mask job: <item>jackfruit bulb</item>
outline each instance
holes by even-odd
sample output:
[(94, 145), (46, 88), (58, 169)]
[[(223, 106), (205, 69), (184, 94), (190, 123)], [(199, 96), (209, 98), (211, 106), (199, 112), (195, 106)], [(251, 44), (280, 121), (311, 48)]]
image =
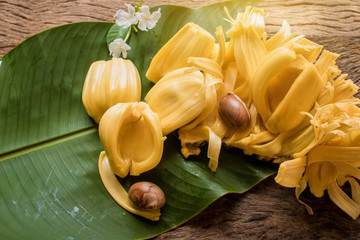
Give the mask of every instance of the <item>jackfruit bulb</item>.
[(102, 116), (110, 107), (118, 103), (131, 102), (140, 101), (141, 95), (141, 80), (137, 69), (131, 61), (120, 58), (113, 58), (112, 60), (106, 61), (103, 60), (94, 62), (89, 69), (83, 87), (82, 98), (83, 104), (89, 116), (93, 118), (98, 124)]
[(191, 22), (185, 25), (162, 47), (156, 54), (152, 60), (148, 69), (146, 73), (147, 78), (154, 83), (158, 82), (160, 79), (168, 73), (174, 70), (185, 67), (190, 66), (188, 62), (188, 57), (203, 57), (207, 58), (211, 56), (215, 45), (215, 40), (213, 36), (208, 32), (202, 28), (198, 25)]
[(163, 151), (163, 144), (165, 139), (162, 134), (160, 121), (156, 113), (155, 114), (145, 102), (138, 102), (134, 103), (119, 103), (108, 109), (102, 118), (99, 125), (99, 132), (100, 138), (113, 173), (123, 178), (129, 174), (135, 176), (150, 170), (156, 166), (160, 162)]
[(157, 113), (160, 119), (163, 134), (166, 135), (198, 118), (207, 108), (207, 98), (216, 98), (216, 90), (214, 90), (214, 86), (222, 83), (222, 81), (218, 79), (213, 79), (206, 81), (203, 73), (195, 67), (189, 67), (187, 68), (182, 68), (169, 73), (163, 77), (160, 81), (153, 86), (145, 97), (146, 102), (147, 102), (152, 110)]

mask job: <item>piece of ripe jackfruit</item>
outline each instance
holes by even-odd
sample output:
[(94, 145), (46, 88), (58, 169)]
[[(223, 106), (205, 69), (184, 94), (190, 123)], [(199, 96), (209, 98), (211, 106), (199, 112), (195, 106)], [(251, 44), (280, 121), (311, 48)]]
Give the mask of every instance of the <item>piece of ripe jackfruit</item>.
[[(189, 67), (176, 70), (166, 75), (157, 83), (153, 86), (145, 97), (146, 101), (154, 112), (157, 113), (160, 119), (163, 133), (165, 135), (189, 123), (199, 117), (204, 118), (202, 113), (206, 112), (210, 113), (216, 104), (217, 94), (217, 85), (222, 85), (222, 79), (207, 79), (201, 71), (194, 67)], [(211, 104), (206, 103), (211, 102)]]
[(124, 178), (129, 174), (135, 176), (150, 170), (156, 166), (160, 161), (163, 151), (163, 144), (165, 139), (162, 134), (160, 121), (156, 113), (155, 114), (145, 102), (138, 102), (136, 103), (118, 103), (106, 111), (99, 124), (99, 132), (100, 138), (110, 165), (113, 172), (120, 177)]
[(148, 69), (146, 73), (146, 77), (151, 81), (155, 83), (159, 81), (163, 76), (172, 71), (180, 68), (190, 66), (188, 62), (188, 57), (202, 57), (207, 58), (211, 56), (215, 45), (215, 40), (213, 36), (208, 32), (202, 28), (198, 25), (190, 22), (185, 25), (162, 47), (156, 54), (152, 60)]
[(141, 95), (141, 80), (137, 69), (131, 61), (120, 58), (113, 58), (112, 60), (106, 61), (103, 60), (94, 62), (90, 67), (83, 86), (82, 99), (84, 106), (89, 116), (93, 118), (98, 124), (102, 116), (110, 107), (118, 103), (131, 102), (140, 101)]
[(258, 68), (255, 73), (251, 86), (254, 104), (262, 118), (266, 127), (270, 132), (277, 133), (290, 130), (299, 125), (306, 116), (301, 113), (310, 111), (315, 106), (315, 101), (318, 97), (325, 84), (315, 66), (307, 61), (304, 57), (284, 47), (280, 47), (268, 54)]
[(264, 13), (262, 9), (257, 8), (247, 7), (243, 13), (238, 14), (235, 20), (232, 20), (232, 26), (226, 33), (232, 43), (229, 48), (233, 48), (233, 53), (237, 68), (241, 79), (245, 81), (251, 81), (253, 75), (257, 67), (267, 53), (262, 37), (264, 32)]

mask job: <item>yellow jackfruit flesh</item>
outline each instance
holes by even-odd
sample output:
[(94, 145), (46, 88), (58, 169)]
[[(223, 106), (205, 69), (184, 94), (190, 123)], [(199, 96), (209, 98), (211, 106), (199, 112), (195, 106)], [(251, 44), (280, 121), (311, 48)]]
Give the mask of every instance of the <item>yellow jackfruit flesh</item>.
[(296, 37), (284, 44), (284, 46), (296, 52), (296, 54), (299, 54), (306, 58), (308, 62), (313, 63), (314, 63), (317, 58), (321, 52), (323, 48), (324, 47), (320, 45), (305, 38), (301, 36), (300, 37)]
[(226, 134), (229, 130), (228, 128), (221, 119), (218, 114), (213, 114), (217, 112), (214, 112), (205, 119), (200, 123), (194, 127), (190, 128), (186, 125), (179, 129), (179, 138), (181, 141), (181, 151), (184, 157), (187, 158), (192, 155), (200, 155), (200, 150), (199, 146), (204, 142), (208, 142), (208, 149), (207, 156), (209, 159), (209, 168), (214, 172), (216, 171), (218, 164), (218, 160), (221, 148), (222, 143), (222, 139)]
[(272, 51), (278, 48), (283, 46), (290, 41), (290, 40), (295, 38), (298, 34), (296, 33), (292, 33), (291, 30), (290, 25), (286, 22), (288, 21), (283, 21), (282, 26), (282, 28), (273, 36), (265, 41), (265, 46), (267, 50), (271, 52)]
[(298, 125), (305, 117), (301, 112), (306, 112), (310, 110), (314, 105), (317, 98), (320, 93), (321, 89), (325, 86), (320, 76), (312, 64), (308, 64), (296, 78), (284, 97), (280, 103), (276, 107), (269, 119), (265, 122), (265, 126), (272, 132), (279, 132), (286, 131), (292, 129)]
[(213, 51), (215, 44), (215, 40), (213, 36), (208, 32), (202, 28), (198, 25), (193, 23), (188, 23), (180, 29), (156, 54), (152, 60), (148, 69), (146, 73), (146, 77), (151, 81), (155, 83), (157, 82), (168, 73), (177, 69), (190, 66), (188, 63), (188, 57), (202, 57), (206, 58), (210, 57)]
[(299, 187), (299, 183), (302, 177), (305, 170), (306, 164), (306, 160), (307, 160), (306, 156), (305, 156), (294, 159), (286, 161), (280, 165), (277, 176), (275, 177), (275, 181), (279, 184), (286, 187)]
[(252, 76), (257, 66), (267, 54), (267, 51), (264, 44), (262, 40), (263, 22), (263, 12), (261, 9), (248, 7), (243, 14), (239, 14), (235, 21), (233, 22), (232, 27), (228, 30), (227, 35), (233, 42), (233, 52), (236, 64), (238, 71), (242, 78), (246, 81), (251, 81)]
[(84, 106), (89, 116), (93, 118), (98, 124), (102, 116), (110, 107), (118, 103), (140, 101), (141, 95), (141, 82), (139, 74), (135, 66), (131, 61), (120, 58), (113, 58), (112, 60), (106, 61), (101, 60), (93, 63), (90, 67), (83, 86), (82, 99)]
[[(360, 188), (358, 183), (355, 179), (360, 179), (360, 108), (356, 106), (353, 102), (343, 102), (341, 103), (331, 103), (318, 108), (315, 114), (311, 118), (310, 123), (313, 128), (314, 138), (316, 142), (306, 155), (306, 164), (304, 169), (304, 163), (293, 160), (283, 162), (280, 166), (278, 174), (275, 180), (283, 186), (300, 188), (298, 184), (308, 185), (312, 193), (318, 197), (322, 197), (327, 189), (330, 199), (354, 219), (358, 217), (360, 213), (360, 202), (358, 197)], [(351, 186), (352, 196), (351, 197), (344, 193), (340, 188), (345, 182), (349, 182)], [(303, 187), (297, 193), (298, 196), (305, 188)], [(291, 169), (299, 169), (294, 174)], [(290, 163), (292, 168), (287, 167)], [(297, 180), (298, 181), (294, 181), (295, 175)], [(355, 101), (355, 103), (360, 103), (360, 101)]]
[(216, 32), (215, 33), (217, 37), (218, 41), (217, 47), (218, 46), (216, 53), (215, 59), (217, 63), (218, 63), (220, 67), (223, 65), (225, 57), (226, 46), (226, 42), (225, 37), (223, 30), (221, 26), (220, 26), (216, 28)]
[[(358, 144), (354, 146), (342, 146), (320, 145), (316, 146), (309, 152), (308, 159), (307, 176), (308, 174), (308, 184), (311, 192), (318, 197), (322, 197), (325, 190), (328, 190), (329, 198), (355, 220), (360, 214), (360, 203), (357, 196), (359, 188), (358, 182), (354, 179), (360, 179), (360, 145)], [(340, 187), (347, 181), (353, 181), (351, 189), (354, 197), (350, 197), (343, 192)]]
[(254, 103), (258, 111), (262, 118), (266, 122), (271, 115), (270, 103), (268, 102), (267, 93), (269, 85), (275, 76), (291, 62), (295, 60), (296, 56), (294, 52), (286, 48), (278, 48), (266, 56), (266, 59), (264, 59), (254, 75), (254, 78), (251, 83), (251, 87), (253, 98)]
[(263, 9), (249, 6), (247, 6), (244, 11), (245, 12), (239, 12), (234, 20), (228, 12), (226, 8), (226, 11), (227, 15), (235, 28), (236, 28), (238, 24), (241, 24), (245, 26), (252, 26), (258, 35), (262, 38), (264, 34), (265, 27), (264, 18), (264, 11)]
[(137, 102), (135, 103), (118, 103), (105, 112), (99, 124), (99, 132), (100, 138), (110, 165), (113, 172), (120, 177), (124, 178), (129, 174), (135, 176), (152, 169), (159, 163), (163, 152), (163, 143), (165, 139), (162, 134), (160, 121), (157, 115), (150, 108), (145, 102)]
[(207, 80), (201, 71), (194, 67), (187, 68), (182, 68), (169, 73), (165, 76), (153, 86), (145, 97), (146, 101), (154, 112), (157, 113), (160, 119), (163, 133), (165, 135), (189, 123), (198, 117), (209, 107), (206, 103), (209, 99), (212, 103), (211, 99), (216, 97), (216, 85), (222, 84), (222, 81), (215, 78), (213, 79)]

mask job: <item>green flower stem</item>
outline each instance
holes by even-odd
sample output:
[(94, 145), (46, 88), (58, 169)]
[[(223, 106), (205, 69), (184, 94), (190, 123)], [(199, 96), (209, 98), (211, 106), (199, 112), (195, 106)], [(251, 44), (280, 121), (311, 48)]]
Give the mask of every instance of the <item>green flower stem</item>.
[(125, 44), (126, 43), (130, 36), (131, 35), (132, 27), (129, 27), (129, 28), (126, 35), (124, 39)]
[(138, 32), (138, 27), (137, 29), (136, 25), (132, 25), (131, 27), (133, 28), (134, 32), (138, 33), (136, 32)]
[(138, 31), (138, 30), (136, 26), (135, 25), (131, 25), (128, 30), (126, 35), (124, 39), (125, 44), (130, 37), (132, 32), (132, 29), (136, 34)]
[(138, 12), (140, 7), (141, 7), (142, 3), (142, 0), (140, 0), (138, 5), (136, 6), (135, 7), (135, 11)]
[(138, 5), (137, 6), (137, 7), (141, 7), (142, 3), (142, 0), (140, 0)]

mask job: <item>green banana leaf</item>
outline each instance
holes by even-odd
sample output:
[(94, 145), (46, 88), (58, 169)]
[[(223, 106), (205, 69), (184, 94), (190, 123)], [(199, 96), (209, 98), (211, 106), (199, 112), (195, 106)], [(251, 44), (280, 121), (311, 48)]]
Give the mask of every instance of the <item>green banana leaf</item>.
[[(137, 177), (129, 177), (119, 180), (127, 188), (136, 181), (145, 180), (153, 182), (160, 186), (166, 194), (167, 201), (162, 210), (161, 219), (157, 222), (152, 222), (127, 212), (118, 205), (107, 192), (101, 181), (97, 167), (98, 157), (103, 148), (99, 139), (96, 125), (86, 113), (81, 102), (82, 87), (88, 69), (91, 63), (97, 60), (110, 58), (106, 42), (120, 32), (115, 28), (107, 35), (113, 23), (91, 23), (70, 24), (54, 28), (38, 34), (26, 40), (3, 57), (0, 61), (0, 126), (2, 131), (0, 138), (0, 239), (133, 239), (150, 238), (177, 226), (193, 217), (222, 195), (232, 192), (241, 193), (249, 189), (262, 180), (274, 173), (274, 165), (258, 161), (253, 157), (243, 155), (239, 149), (222, 149), (219, 166), (216, 173), (211, 173), (207, 165), (206, 145), (200, 156), (184, 159), (180, 152), (180, 143), (175, 132), (170, 134), (165, 142), (164, 154), (160, 164), (154, 169)], [(138, 68), (142, 77), (143, 97), (152, 85), (143, 77), (151, 59), (157, 50), (179, 29), (187, 22), (193, 21), (212, 32), (220, 24), (225, 25), (223, 8), (225, 4), (234, 16), (238, 10), (242, 10), (246, 4), (255, 2), (233, 1), (213, 5), (199, 9), (194, 9), (172, 6), (161, 6), (162, 17), (156, 27), (148, 32), (140, 32), (131, 36), (129, 44), (132, 48), (128, 56)]]

